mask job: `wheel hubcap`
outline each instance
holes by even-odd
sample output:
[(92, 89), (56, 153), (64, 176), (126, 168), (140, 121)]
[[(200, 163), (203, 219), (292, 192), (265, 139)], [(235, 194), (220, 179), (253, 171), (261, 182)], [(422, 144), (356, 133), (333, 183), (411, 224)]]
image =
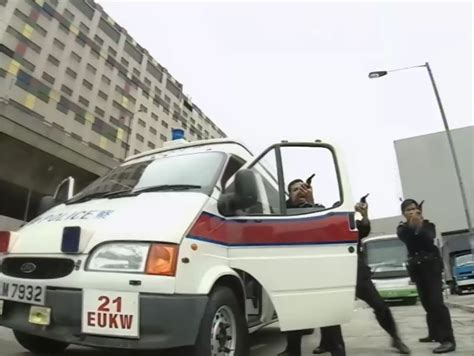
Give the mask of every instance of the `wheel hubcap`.
[(216, 312), (213, 319), (211, 334), (211, 356), (234, 356), (237, 339), (237, 330), (235, 318), (233, 311), (227, 306), (221, 306)]

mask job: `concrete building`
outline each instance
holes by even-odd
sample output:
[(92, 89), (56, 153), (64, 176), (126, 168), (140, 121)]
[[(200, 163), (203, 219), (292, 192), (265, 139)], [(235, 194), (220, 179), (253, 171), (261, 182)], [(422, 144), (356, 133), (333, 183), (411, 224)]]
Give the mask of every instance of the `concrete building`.
[[(474, 236), (468, 237), (467, 223), (458, 182), (446, 134), (444, 131), (436, 133), (394, 141), (404, 198), (413, 198), (419, 201), (424, 200), (423, 211), (424, 217), (436, 223), (438, 242), (440, 248), (447, 243), (462, 246), (465, 251), (469, 249), (469, 241), (474, 247)], [(465, 188), (472, 222), (474, 220), (474, 126), (451, 130)], [(395, 234), (397, 224), (403, 220), (402, 215), (372, 220), (372, 235)]]
[(52, 193), (56, 184), (69, 175), (76, 177), (79, 189), (118, 164), (128, 155), (159, 147), (170, 138), (172, 128), (184, 128), (188, 141), (226, 136), (183, 91), (183, 86), (121, 27), (110, 18), (99, 5), (89, 0), (0, 0), (0, 214), (11, 218), (28, 220), (29, 211), (33, 209), (40, 196)]
[[(431, 134), (395, 141), (395, 147), (400, 174), (403, 194), (405, 198), (412, 197), (418, 200), (426, 200), (423, 206), (425, 215), (435, 222), (440, 233), (466, 229), (467, 225), (460, 190), (445, 131)], [(452, 135), (464, 183), (471, 215), (471, 221), (474, 221), (474, 126), (452, 130)]]

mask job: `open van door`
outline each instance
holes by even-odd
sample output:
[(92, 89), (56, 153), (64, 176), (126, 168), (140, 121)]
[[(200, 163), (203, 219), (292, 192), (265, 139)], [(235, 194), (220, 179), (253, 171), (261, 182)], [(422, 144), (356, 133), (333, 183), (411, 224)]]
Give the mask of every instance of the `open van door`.
[[(349, 321), (354, 310), (357, 261), (356, 251), (358, 235), (355, 224), (350, 188), (341, 160), (334, 146), (317, 142), (313, 143), (282, 143), (271, 146), (253, 162), (237, 172), (232, 183), (225, 191), (219, 203), (221, 213), (227, 217), (226, 234), (230, 264), (234, 269), (243, 271), (257, 280), (268, 294), (274, 306), (283, 331), (339, 324)], [(304, 199), (295, 195), (296, 204), (290, 204), (288, 184), (300, 178), (304, 182), (311, 177), (312, 198), (310, 204), (300, 204)]]

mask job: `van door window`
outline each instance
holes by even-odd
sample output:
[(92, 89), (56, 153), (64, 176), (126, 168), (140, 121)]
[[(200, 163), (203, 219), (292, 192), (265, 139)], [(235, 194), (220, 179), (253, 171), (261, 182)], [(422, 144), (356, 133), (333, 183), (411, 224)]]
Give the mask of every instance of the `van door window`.
[(250, 168), (256, 175), (259, 188), (259, 196), (256, 205), (245, 210), (248, 215), (297, 215), (333, 209), (341, 205), (343, 197), (335, 158), (331, 148), (310, 146), (284, 146), (278, 148), (279, 153), (274, 149), (268, 152), (254, 165)]

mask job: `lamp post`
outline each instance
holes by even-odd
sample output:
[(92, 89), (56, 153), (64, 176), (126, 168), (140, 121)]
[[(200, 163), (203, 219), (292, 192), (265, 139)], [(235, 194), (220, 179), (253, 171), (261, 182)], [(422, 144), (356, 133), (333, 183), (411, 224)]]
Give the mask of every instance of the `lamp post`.
[(128, 153), (130, 149), (130, 137), (132, 134), (132, 121), (136, 114), (138, 113), (147, 112), (146, 109), (140, 108), (139, 110), (135, 112), (130, 116), (128, 128), (129, 128), (129, 132), (127, 136), (126, 146), (124, 154), (124, 161), (127, 157)]
[(376, 79), (385, 76), (391, 72), (406, 70), (415, 68), (426, 67), (435, 95), (446, 132), (451, 153), (456, 173), (461, 194), (468, 228), (468, 233), (471, 244), (471, 249), (473, 252), (473, 260), (474, 258), (474, 234), (469, 207), (468, 201), (459, 165), (453, 141), (447, 120), (436, 83), (432, 71), (428, 62), (424, 63), (426, 64), (383, 71), (375, 71), (369, 73), (369, 79)]

